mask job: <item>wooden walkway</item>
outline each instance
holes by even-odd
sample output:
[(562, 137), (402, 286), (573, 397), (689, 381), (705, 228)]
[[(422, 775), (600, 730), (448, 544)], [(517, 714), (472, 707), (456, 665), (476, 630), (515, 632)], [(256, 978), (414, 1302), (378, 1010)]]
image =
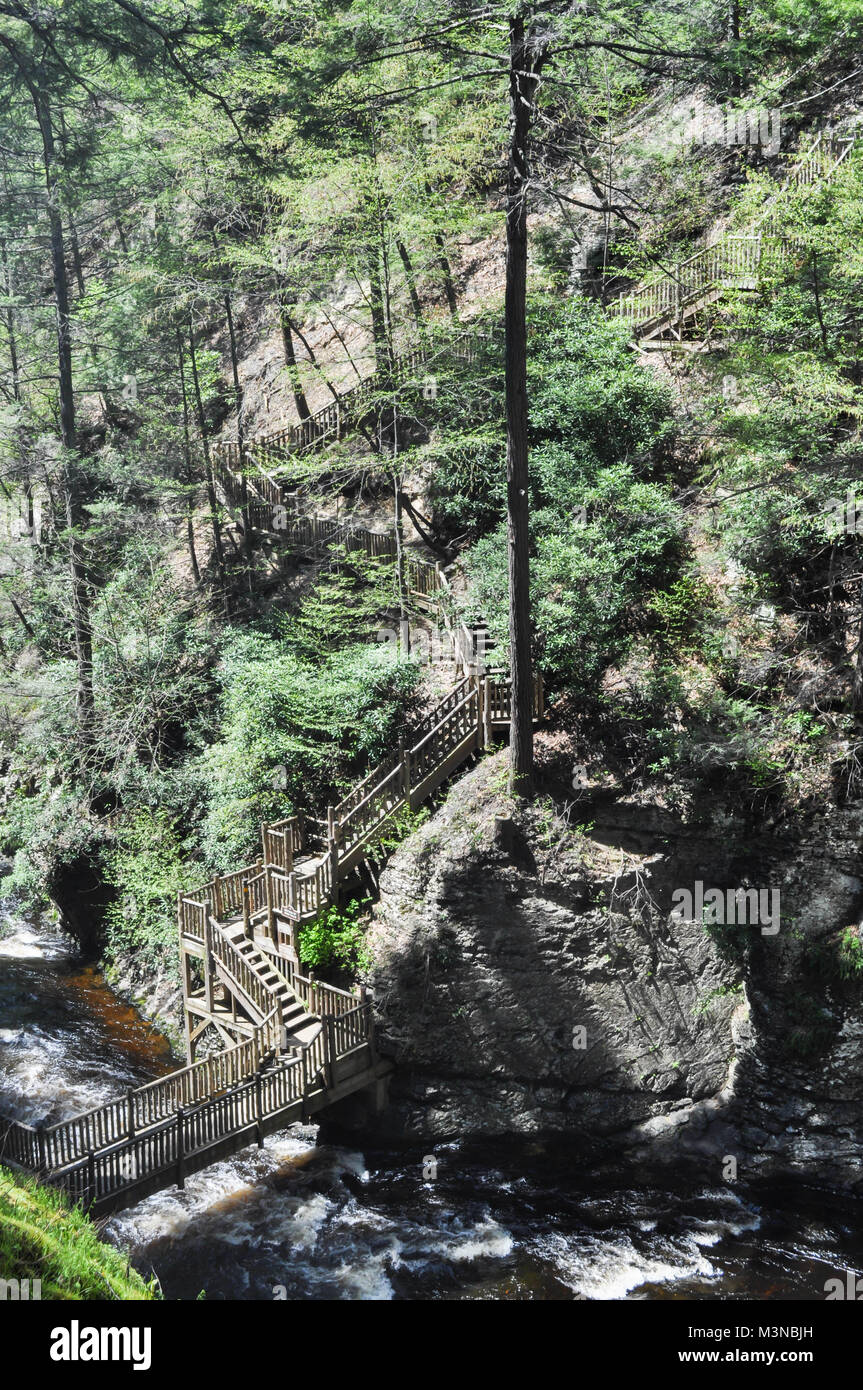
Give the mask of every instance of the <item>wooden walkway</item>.
[[(227, 1042), (247, 1028), (246, 1015), (260, 1017), (271, 1004), (273, 990), (282, 989), (284, 1005), (300, 1003), (314, 1010), (315, 996), (298, 973), (298, 929), (339, 900), (340, 886), (372, 852), (384, 824), (402, 808), (417, 809), (468, 759), (508, 728), (510, 717), (510, 683), (487, 676), (466, 675), (386, 761), (371, 772), (335, 806), (330, 807), (321, 849), (309, 851), (301, 816), (262, 826), (261, 856), (253, 863), (212, 879), (179, 898), (179, 919), (190, 1058), (200, 1035), (212, 1025)], [(222, 961), (223, 941), (243, 942), (246, 953), (242, 972), (226, 977)], [(218, 977), (244, 1009), (239, 1019), (231, 1013), (229, 1001), (216, 999), (208, 982)], [(542, 686), (537, 678), (534, 711), (537, 719), (542, 713)], [(204, 961), (200, 980), (192, 967), (195, 959)]]
[[(329, 813), (322, 851), (310, 852), (299, 815), (262, 827), (262, 856), (254, 863), (179, 896), (178, 911), (189, 1065), (107, 1104), (46, 1128), (0, 1119), (0, 1161), (40, 1176), (98, 1215), (107, 1215), (175, 1182), (181, 1188), (187, 1176), (296, 1121), (303, 1120), (360, 1089), (373, 1088), (377, 1104), (391, 1066), (377, 1054), (372, 1000), (363, 987), (348, 993), (300, 971), (296, 931), (338, 898), (339, 886), (372, 850), (377, 834), (391, 815), (403, 807), (417, 808), (460, 766), (509, 724), (509, 682), (468, 673), (400, 746), (397, 753), (356, 785)], [(196, 1062), (196, 1051), (207, 1030), (218, 1050)], [(542, 713), (542, 683), (536, 682), (535, 714)]]
[[(481, 624), (471, 629), (459, 616), (449, 581), (440, 565), (409, 553), (404, 563), (413, 605), (435, 616), (448, 635), (457, 677), (455, 685), (379, 767), (366, 774), (328, 814), (322, 834), (307, 836), (304, 820), (298, 814), (262, 827), (260, 858), (178, 897), (178, 915), (188, 1066), (112, 1102), (46, 1128), (0, 1119), (0, 1160), (61, 1188), (97, 1216), (107, 1215), (173, 1183), (182, 1187), (187, 1176), (360, 1090), (371, 1090), (378, 1105), (392, 1065), (377, 1055), (372, 1000), (363, 988), (352, 993), (321, 982), (300, 970), (297, 932), (339, 898), (340, 888), (370, 855), (385, 824), (399, 809), (420, 807), (465, 762), (509, 727), (510, 681), (485, 671)], [(284, 502), (280, 484), (278, 502), (258, 492), (254, 505), (291, 547), (317, 555), (337, 545), (373, 556), (393, 556), (395, 543), (389, 535), (294, 512), (286, 525), (272, 524)], [(237, 486), (249, 506), (245, 480), (223, 464), (222, 486), (229, 498)], [(543, 714), (542, 684), (535, 681), (534, 717)], [(195, 1060), (206, 1034), (209, 1055)]]
[[(415, 347), (395, 356), (388, 371), (377, 370), (340, 394), (337, 399), (300, 422), (253, 436), (247, 441), (242, 454), (237, 440), (216, 440), (212, 446), (214, 470), (224, 489), (237, 504), (245, 500), (246, 487), (262, 502), (278, 507), (286, 501), (285, 483), (274, 474), (296, 455), (341, 439), (373, 413), (379, 402), (387, 401), (394, 389), (412, 385), (421, 393), (425, 384), (420, 371), (440, 357), (441, 347), (428, 344)], [(470, 333), (461, 341), (445, 348), (447, 359), (469, 363), (475, 360), (482, 345), (490, 340), (484, 335)]]
[(372, 1006), (369, 1000), (319, 985), (308, 985), (318, 1012), (308, 1041), (301, 1046), (288, 1044), (278, 1004), (258, 1022), (251, 1022), (245, 1040), (147, 1085), (129, 1091), (126, 1097), (54, 1125), (35, 1127), (16, 1121), (0, 1121), (0, 1160), (61, 1189), (96, 1216), (106, 1216), (172, 1184), (183, 1188), (186, 1177), (297, 1121), (305, 1121), (322, 1109), (360, 1089), (382, 1084), (392, 1067), (376, 1055)]
[(786, 247), (790, 254), (791, 246), (779, 242), (774, 231), (773, 205), (786, 189), (810, 186), (830, 179), (848, 157), (854, 144), (853, 139), (832, 141), (820, 135), (793, 167), (776, 195), (747, 234), (727, 235), (627, 293), (607, 306), (607, 316), (627, 322), (641, 346), (659, 345), (664, 341), (682, 341), (686, 330), (701, 310), (733, 291), (757, 290), (762, 259), (766, 248)]

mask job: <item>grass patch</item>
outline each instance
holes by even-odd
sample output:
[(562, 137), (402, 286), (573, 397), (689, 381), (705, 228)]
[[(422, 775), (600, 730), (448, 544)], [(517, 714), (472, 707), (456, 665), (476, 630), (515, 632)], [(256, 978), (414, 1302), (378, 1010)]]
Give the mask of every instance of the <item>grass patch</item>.
[(100, 1239), (95, 1228), (80, 1208), (71, 1208), (65, 1196), (0, 1166), (0, 1279), (41, 1280), (41, 1300), (83, 1301), (152, 1300), (160, 1297), (155, 1281), (148, 1283), (130, 1267), (126, 1256)]

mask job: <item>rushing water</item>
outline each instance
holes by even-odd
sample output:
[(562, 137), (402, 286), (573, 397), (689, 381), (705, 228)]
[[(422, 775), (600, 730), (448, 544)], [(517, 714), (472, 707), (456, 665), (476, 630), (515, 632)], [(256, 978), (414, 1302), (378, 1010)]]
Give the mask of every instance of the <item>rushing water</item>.
[[(422, 1153), (362, 1151), (317, 1144), (315, 1127), (296, 1127), (188, 1179), (186, 1190), (161, 1192), (110, 1219), (105, 1232), (145, 1274), (154, 1271), (170, 1299), (316, 1299), (819, 1299), (826, 1280), (849, 1269), (863, 1273), (863, 1236), (856, 1203), (809, 1191), (763, 1193), (695, 1184), (653, 1186), (648, 1175), (587, 1176), (571, 1145), (535, 1143), (437, 1146), (438, 1176), (425, 1176)], [(96, 972), (77, 963), (61, 937), (12, 919), (0, 940), (0, 1109), (30, 1121), (66, 1117), (160, 1074), (171, 1064), (164, 1040), (113, 997)]]

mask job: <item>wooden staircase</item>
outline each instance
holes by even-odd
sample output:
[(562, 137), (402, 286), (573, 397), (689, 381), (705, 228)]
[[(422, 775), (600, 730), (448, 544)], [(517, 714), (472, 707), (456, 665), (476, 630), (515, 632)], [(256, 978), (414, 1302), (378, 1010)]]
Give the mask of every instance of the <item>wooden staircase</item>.
[(360, 1089), (381, 1087), (392, 1067), (377, 1056), (372, 1005), (364, 990), (354, 995), (282, 970), (234, 932), (221, 928), (209, 918), (206, 927), (210, 951), (204, 988), (218, 1020), (217, 994), (223, 996), (216, 1030), (221, 1040), (228, 1038), (222, 1020), (243, 1035), (240, 1040), (163, 1078), (127, 1092), (126, 1096), (50, 1126), (33, 1126), (0, 1118), (0, 1160), (58, 1187), (97, 1216), (105, 1216), (173, 1183), (182, 1188), (189, 1175), (254, 1143), (263, 1144), (266, 1135), (313, 1114)]
[[(295, 815), (262, 827), (260, 859), (179, 896), (178, 911), (188, 1065), (117, 1100), (48, 1127), (0, 1119), (0, 1160), (60, 1188), (101, 1217), (174, 1183), (183, 1188), (187, 1176), (361, 1089), (373, 1088), (378, 1102), (391, 1065), (377, 1056), (373, 1004), (364, 987), (350, 993), (300, 972), (296, 932), (339, 898), (340, 884), (370, 861), (382, 825), (402, 807), (416, 809), (460, 766), (510, 723), (509, 681), (485, 673), (483, 624), (471, 629), (460, 620), (449, 580), (440, 565), (410, 553), (405, 562), (412, 600), (420, 611), (433, 615), (449, 636), (456, 682), (434, 709), (411, 730), (386, 761), (363, 778), (328, 814), (320, 851), (309, 845), (303, 820)], [(368, 409), (384, 384), (379, 374), (299, 426), (253, 440), (243, 460), (236, 444), (222, 444), (215, 453), (217, 479), (228, 502), (240, 506), (251, 526), (283, 535), (288, 544), (314, 558), (337, 545), (373, 556), (392, 556), (396, 547), (391, 536), (298, 512), (282, 483), (262, 466), (337, 436)], [(427, 348), (397, 358), (386, 381), (405, 380), (431, 358)], [(542, 715), (543, 686), (536, 680), (533, 717)], [(471, 361), (477, 345), (468, 339), (459, 355)], [(215, 1050), (195, 1060), (205, 1034)]]
[(750, 233), (727, 235), (625, 294), (607, 306), (607, 316), (628, 323), (640, 347), (648, 348), (670, 342), (680, 343), (700, 312), (730, 292), (753, 291), (758, 288), (760, 270), (765, 247), (778, 245), (775, 230), (775, 204), (788, 189), (811, 186), (830, 179), (849, 156), (855, 142), (851, 139), (832, 141), (820, 134), (792, 168), (784, 182), (757, 219)]
[[(329, 807), (322, 851), (307, 855), (304, 827), (299, 815), (262, 827), (262, 855), (255, 863), (213, 879), (177, 900), (189, 1060), (193, 1061), (198, 1040), (211, 1026), (223, 1042), (234, 1043), (277, 1002), (292, 1045), (306, 1046), (317, 1021), (313, 980), (299, 976), (298, 930), (339, 901), (340, 885), (358, 871), (373, 851), (387, 820), (404, 808), (415, 810), (424, 803), (449, 776), (508, 726), (510, 717), (510, 682), (473, 674), (464, 676), (386, 760), (352, 788), (337, 806)], [(534, 718), (541, 717), (543, 694), (539, 678), (534, 693)], [(295, 1000), (310, 1013), (307, 1019), (296, 1013)], [(203, 980), (196, 979), (195, 962), (202, 963)], [(212, 985), (217, 979), (228, 993), (218, 994)]]
[(493, 339), (485, 335), (469, 331), (463, 338), (443, 346), (427, 342), (394, 356), (388, 368), (375, 371), (303, 421), (253, 436), (241, 449), (238, 440), (217, 440), (212, 447), (214, 470), (225, 491), (241, 491), (247, 483), (262, 501), (275, 506), (284, 500), (286, 483), (273, 474), (297, 456), (343, 438), (350, 431), (359, 427), (378, 401), (387, 401), (394, 390), (412, 386), (421, 394), (424, 384), (420, 374), (421, 369), (432, 365), (443, 349), (448, 358), (467, 363), (475, 361), (483, 346)]

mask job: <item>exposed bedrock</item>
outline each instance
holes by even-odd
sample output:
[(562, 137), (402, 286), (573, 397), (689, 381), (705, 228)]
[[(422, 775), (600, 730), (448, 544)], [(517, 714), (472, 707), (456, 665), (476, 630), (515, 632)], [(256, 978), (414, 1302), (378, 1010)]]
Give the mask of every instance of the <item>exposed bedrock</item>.
[[(486, 760), (460, 780), (436, 814), (394, 853), (384, 873), (370, 941), (377, 963), (372, 975), (383, 1047), (397, 1062), (385, 1110), (345, 1106), (331, 1121), (374, 1127), (383, 1139), (422, 1143), (493, 1135), (568, 1132), (598, 1148), (633, 1149), (640, 1157), (698, 1161), (719, 1180), (726, 1158), (736, 1158), (740, 1176), (786, 1171), (845, 1186), (859, 1181), (863, 1101), (863, 1016), (860, 986), (840, 977), (837, 934), (859, 920), (861, 808), (847, 808), (794, 827), (758, 825), (716, 798), (695, 814), (607, 798), (566, 803), (546, 796), (514, 817), (502, 791), (506, 753)], [(763, 934), (759, 923), (720, 931), (671, 917), (672, 893), (701, 881), (706, 889), (756, 885), (781, 892), (780, 930)]]

